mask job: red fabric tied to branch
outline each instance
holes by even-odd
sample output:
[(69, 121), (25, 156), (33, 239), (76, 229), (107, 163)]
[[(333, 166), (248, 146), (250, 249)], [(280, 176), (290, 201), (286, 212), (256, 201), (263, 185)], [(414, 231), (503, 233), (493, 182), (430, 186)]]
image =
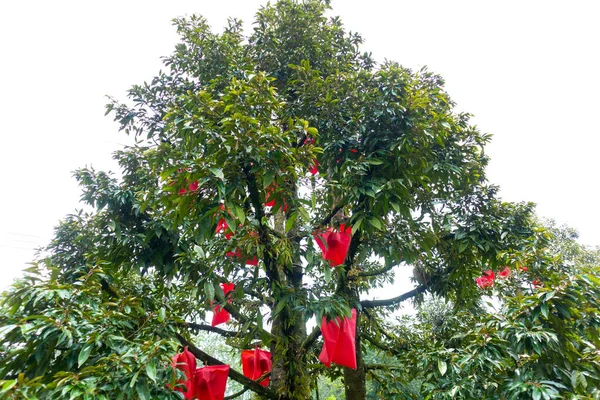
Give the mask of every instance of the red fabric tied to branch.
[(230, 368), (230, 365), (215, 365), (213, 366), (208, 366), (197, 369), (194, 376), (194, 388), (195, 390), (193, 399), (206, 400), (223, 400), (225, 395), (227, 380)]
[(177, 382), (185, 384), (186, 389), (185, 391), (179, 387), (174, 389), (183, 393), (185, 399), (192, 399), (193, 394), (194, 390), (193, 385), (193, 377), (196, 370), (196, 359), (194, 355), (188, 350), (186, 345), (183, 352), (173, 356), (173, 366), (185, 373), (186, 377), (186, 381), (181, 381)]
[(335, 231), (330, 227), (325, 232), (315, 233), (314, 237), (323, 254), (323, 258), (329, 261), (331, 267), (343, 264), (346, 258), (352, 235), (351, 236), (352, 228), (348, 227), (341, 223), (339, 231)]
[[(238, 249), (234, 252), (227, 252), (226, 255), (227, 257), (231, 257), (242, 258), (242, 255), (240, 250)], [(255, 266), (259, 265), (258, 264), (258, 260), (256, 256), (252, 257), (254, 258), (248, 259), (246, 260), (245, 264)]]
[(225, 219), (223, 218), (222, 218), (218, 221), (217, 226), (215, 232), (217, 234), (224, 231), (224, 235), (227, 240), (229, 240), (233, 234), (229, 228), (227, 223)]
[[(231, 318), (229, 312), (228, 312), (220, 306), (218, 305), (213, 308), (213, 316), (211, 326), (216, 326), (220, 324), (228, 322)], [(226, 298), (228, 293), (234, 290), (235, 285), (231, 283), (222, 283), (221, 286), (223, 291)], [(229, 298), (227, 302), (231, 302), (231, 298)]]
[[(261, 350), (257, 347), (253, 350), (246, 350), (242, 351), (242, 367), (244, 376), (253, 380), (257, 380), (265, 374), (271, 372), (272, 367), (271, 354), (269, 351)], [(268, 387), (270, 379), (268, 376), (259, 383), (263, 386)]]
[(491, 270), (487, 270), (483, 272), (483, 275), (478, 278), (475, 279), (475, 280), (477, 284), (480, 288), (492, 287), (494, 285), (495, 277), (495, 273)]
[(313, 163), (310, 168), (309, 171), (312, 175), (316, 175), (318, 172), (318, 168), (320, 165), (320, 164), (316, 158), (315, 160), (314, 158)]
[(187, 189), (185, 188), (181, 188), (178, 193), (180, 195), (186, 194), (188, 190), (191, 192), (198, 190), (199, 186), (197, 179), (189, 184)]
[(185, 383), (185, 391), (179, 387), (174, 390), (184, 393), (184, 399), (223, 400), (225, 392), (227, 379), (230, 367), (227, 365), (209, 366), (200, 368), (196, 368), (196, 357), (185, 346), (183, 353), (173, 356), (173, 366), (185, 372), (186, 380), (178, 383)]
[(505, 269), (497, 273), (498, 277), (504, 279), (510, 277), (511, 273), (510, 267), (506, 266)]
[[(269, 200), (274, 189), (273, 188), (271, 184), (266, 190), (266, 194), (265, 198), (266, 202), (264, 204), (265, 207), (275, 207), (276, 205), (276, 201), (275, 199)], [(288, 208), (287, 204), (284, 199), (283, 204), (283, 211), (287, 213)]]
[(344, 317), (341, 321), (339, 317), (328, 322), (324, 316), (321, 325), (321, 330), (324, 340), (323, 348), (319, 356), (319, 360), (329, 368), (333, 362), (339, 365), (354, 369), (357, 369), (355, 340), (356, 334), (356, 309), (352, 309), (352, 318)]

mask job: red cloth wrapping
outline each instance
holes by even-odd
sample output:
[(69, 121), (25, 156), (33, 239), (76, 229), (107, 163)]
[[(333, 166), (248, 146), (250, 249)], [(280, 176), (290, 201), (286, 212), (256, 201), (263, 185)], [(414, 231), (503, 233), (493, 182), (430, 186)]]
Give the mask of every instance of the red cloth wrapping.
[(483, 272), (483, 275), (478, 278), (475, 279), (475, 280), (477, 284), (480, 288), (492, 287), (494, 285), (495, 279), (495, 273), (491, 270), (487, 270)]
[[(226, 255), (227, 257), (231, 257), (242, 258), (241, 252), (238, 248), (235, 252), (227, 252)], [(247, 259), (245, 262), (245, 264), (255, 266), (259, 265), (258, 264), (258, 260), (256, 256), (255, 256), (251, 259)]]
[(324, 343), (322, 351), (319, 356), (319, 360), (328, 367), (334, 362), (339, 365), (355, 369), (357, 368), (355, 343), (356, 331), (356, 309), (352, 309), (352, 314), (351, 318), (345, 317), (341, 321), (339, 317), (334, 320), (327, 322), (326, 317), (323, 317), (321, 331), (324, 339)]
[[(211, 326), (216, 326), (220, 324), (228, 322), (230, 319), (230, 314), (220, 306), (216, 305), (213, 310), (213, 316)], [(221, 286), (226, 298), (228, 293), (235, 289), (235, 285), (231, 283), (222, 283)], [(231, 302), (231, 299), (228, 299), (228, 302)]]
[(179, 381), (178, 383), (183, 383), (186, 389), (185, 392), (182, 388), (178, 387), (174, 390), (184, 393), (184, 399), (192, 399), (193, 394), (194, 390), (193, 385), (193, 377), (196, 370), (196, 359), (194, 355), (190, 352), (186, 346), (183, 352), (173, 356), (173, 366), (180, 370), (184, 371), (186, 377), (186, 381)]
[(351, 236), (352, 228), (348, 227), (341, 223), (339, 231), (334, 231), (331, 227), (323, 232), (315, 233), (314, 237), (323, 254), (323, 258), (329, 261), (331, 267), (340, 265), (344, 263), (349, 247), (352, 235)]
[(208, 366), (200, 368), (196, 368), (196, 357), (188, 350), (186, 345), (183, 352), (173, 357), (173, 366), (185, 372), (186, 380), (178, 383), (185, 383), (185, 391), (180, 387), (175, 388), (175, 390), (184, 393), (184, 399), (223, 400), (225, 392), (228, 374), (230, 369), (229, 365)]
[[(242, 367), (244, 376), (248, 377), (249, 379), (256, 380), (265, 374), (272, 371), (271, 353), (269, 351), (261, 350), (258, 347), (253, 350), (246, 350), (242, 351)], [(268, 387), (270, 379), (268, 376), (259, 383), (263, 386)]]
[(314, 158), (313, 163), (310, 168), (309, 171), (312, 175), (316, 175), (318, 172), (318, 168), (320, 165), (317, 159), (315, 159)]
[(224, 398), (230, 366), (228, 365), (215, 365), (198, 368), (195, 372), (193, 381), (194, 383), (194, 395), (193, 399), (206, 400), (223, 400)]
[[(264, 206), (267, 207), (275, 207), (276, 203), (276, 199), (270, 199), (271, 195), (272, 194), (274, 190), (272, 186), (272, 185), (266, 189), (266, 193)], [(288, 211), (288, 206), (284, 199), (283, 204), (283, 209), (284, 213)]]
[(199, 187), (199, 183), (197, 179), (189, 184), (187, 189), (185, 188), (181, 188), (178, 192), (179, 195), (183, 195), (188, 192), (188, 189), (191, 192), (197, 191)]

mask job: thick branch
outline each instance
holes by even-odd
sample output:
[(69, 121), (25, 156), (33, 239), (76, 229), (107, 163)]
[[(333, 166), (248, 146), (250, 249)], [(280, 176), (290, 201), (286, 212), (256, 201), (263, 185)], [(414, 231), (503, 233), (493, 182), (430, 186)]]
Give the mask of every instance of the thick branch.
[(393, 370), (404, 369), (404, 366), (393, 365), (379, 364), (366, 364), (365, 367), (368, 370)]
[[(229, 303), (222, 305), (223, 309), (224, 309), (230, 313), (235, 319), (242, 323), (244, 323), (248, 322), (248, 318), (241, 314), (238, 309), (234, 307)], [(266, 336), (271, 340), (275, 340), (275, 337), (269, 332), (254, 325), (252, 325), (253, 329), (254, 327), (262, 332), (260, 333)]]
[[(239, 372), (230, 368), (229, 373), (229, 377), (258, 394), (268, 399), (276, 400), (277, 398), (276, 394), (271, 390), (264, 387), (257, 382), (249, 379)], [(176, 334), (177, 339), (183, 346), (187, 346), (190, 352), (196, 357), (208, 365), (224, 365), (224, 363), (204, 352), (186, 340), (183, 336)]]
[(331, 211), (315, 228), (315, 230), (322, 228), (328, 225), (333, 217), (346, 205), (342, 203), (337, 205), (336, 205)]
[(308, 349), (311, 347), (321, 334), (321, 332), (320, 327), (316, 326), (313, 330), (307, 337), (301, 345), (301, 349)]
[(358, 276), (364, 277), (368, 277), (375, 276), (388, 272), (396, 266), (395, 264), (389, 264), (391, 265), (376, 270), (368, 271), (363, 271), (358, 273)]
[(427, 285), (420, 285), (414, 289), (399, 296), (393, 298), (381, 300), (364, 300), (360, 302), (361, 306), (364, 308), (369, 308), (385, 306), (389, 306), (393, 305), (398, 304), (406, 300), (414, 297), (421, 293), (425, 292), (427, 289)]
[(361, 332), (362, 338), (363, 338), (379, 349), (394, 355), (401, 355), (401, 352), (394, 348), (388, 346), (378, 341), (374, 338), (372, 336), (365, 334), (367, 333)]
[(235, 337), (239, 335), (239, 332), (228, 331), (208, 325), (203, 324), (199, 324), (188, 322), (184, 323), (190, 329), (206, 331), (216, 333), (224, 337)]

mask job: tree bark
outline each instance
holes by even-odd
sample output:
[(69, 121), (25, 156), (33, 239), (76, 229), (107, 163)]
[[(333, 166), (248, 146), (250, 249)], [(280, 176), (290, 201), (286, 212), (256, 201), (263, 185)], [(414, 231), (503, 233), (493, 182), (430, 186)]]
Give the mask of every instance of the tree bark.
[[(306, 339), (307, 335), (304, 314), (296, 309), (290, 304), (285, 306), (273, 320), (272, 332), (276, 339), (271, 347), (272, 359), (273, 363), (271, 377), (271, 388), (278, 394), (278, 400), (305, 400), (311, 398), (312, 377), (307, 373), (305, 351), (302, 345)], [(272, 296), (276, 299), (287, 301), (293, 297), (305, 297), (302, 286), (303, 276), (303, 270), (300, 258), (300, 239), (296, 236), (297, 230), (295, 226), (289, 232), (293, 249), (292, 265), (282, 266), (279, 272), (285, 286), (286, 294), (281, 288), (273, 287), (273, 291), (280, 291), (279, 295)], [(285, 231), (285, 214), (280, 210), (275, 216), (275, 228), (283, 235)], [(273, 316), (278, 307), (277, 303), (270, 309)], [(296, 192), (292, 195), (296, 198)]]

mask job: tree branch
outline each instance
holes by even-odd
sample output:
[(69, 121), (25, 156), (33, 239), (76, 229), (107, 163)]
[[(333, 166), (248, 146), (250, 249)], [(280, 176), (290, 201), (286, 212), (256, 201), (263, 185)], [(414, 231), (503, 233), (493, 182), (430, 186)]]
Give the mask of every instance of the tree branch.
[(324, 227), (329, 224), (331, 220), (345, 205), (346, 204), (343, 203), (336, 205), (331, 211), (314, 229), (315, 230)]
[(321, 332), (320, 327), (316, 326), (312, 331), (306, 338), (301, 345), (301, 349), (305, 350), (311, 347), (321, 334)]
[[(238, 320), (239, 322), (244, 323), (248, 322), (248, 318), (241, 314), (238, 309), (234, 307), (229, 303), (228, 303), (224, 305), (221, 305), (221, 307), (231, 314), (234, 318)], [(268, 337), (269, 337), (270, 340), (275, 340), (275, 336), (271, 333), (254, 325), (252, 327), (257, 329), (261, 331), (261, 333)]]
[(402, 366), (395, 365), (377, 364), (366, 364), (365, 367), (368, 370), (394, 370), (403, 369), (406, 367)]
[(394, 348), (388, 346), (378, 341), (374, 338), (372, 336), (368, 335), (364, 332), (361, 332), (361, 337), (365, 339), (371, 343), (373, 345), (379, 349), (394, 355), (401, 355), (401, 352)]
[(367, 277), (379, 275), (389, 271), (394, 268), (397, 264), (392, 264), (390, 265), (376, 270), (368, 271), (363, 271), (358, 273), (358, 276), (363, 277)]
[[(258, 382), (251, 380), (236, 370), (230, 368), (229, 373), (229, 377), (256, 393), (268, 399), (276, 400), (277, 398), (276, 394), (271, 390), (262, 386)], [(204, 352), (189, 342), (182, 336), (176, 332), (176, 337), (182, 346), (187, 346), (190, 352), (196, 357), (208, 365), (224, 365), (224, 363)]]
[(414, 289), (399, 296), (393, 298), (382, 300), (364, 300), (360, 302), (361, 306), (364, 308), (369, 308), (394, 305), (402, 302), (406, 300), (414, 297), (421, 293), (425, 292), (427, 289), (427, 285), (419, 285)]
[(229, 331), (214, 327), (209, 325), (203, 324), (195, 324), (197, 323), (186, 322), (185, 325), (186, 326), (191, 329), (198, 330), (206, 331), (216, 333), (224, 337), (235, 337), (241, 334), (238, 332)]

